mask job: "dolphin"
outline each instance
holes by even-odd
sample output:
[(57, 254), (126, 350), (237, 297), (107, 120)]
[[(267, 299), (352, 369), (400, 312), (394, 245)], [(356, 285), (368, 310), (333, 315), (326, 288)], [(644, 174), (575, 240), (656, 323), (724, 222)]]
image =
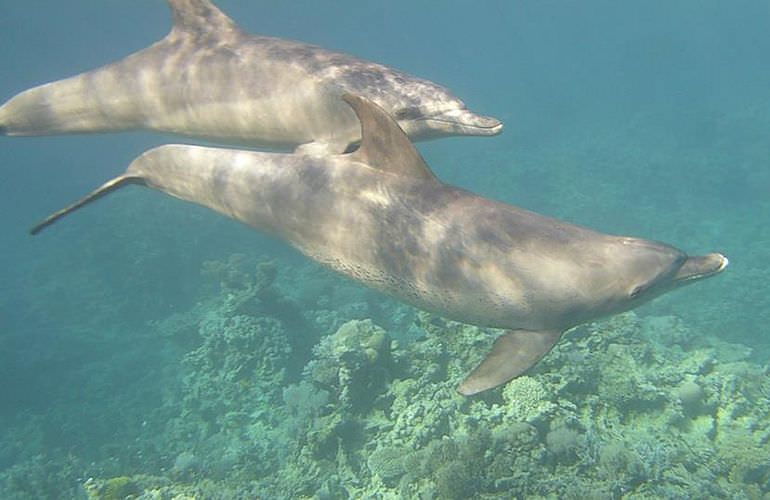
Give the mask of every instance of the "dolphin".
[(147, 48), (101, 68), (23, 91), (0, 106), (0, 134), (19, 136), (106, 132), (145, 129), (255, 148), (285, 149), (317, 154), (342, 153), (360, 140), (359, 124), (354, 114), (339, 98), (344, 92), (360, 95), (372, 100), (394, 116), (413, 141), (457, 135), (495, 136), (503, 130), (500, 120), (473, 113), (445, 87), (378, 64), (304, 43), (246, 33), (209, 0), (168, 0), (173, 14), (173, 27), (166, 37)]
[(633, 237), (608, 235), (473, 194), (439, 181), (389, 113), (361, 96), (343, 96), (361, 121), (362, 139), (359, 149), (351, 153), (324, 157), (234, 150), (182, 145), (167, 145), (149, 150), (133, 161), (124, 174), (116, 177), (71, 206), (54, 213), (31, 230), (34, 234), (76, 209), (126, 185), (139, 184), (206, 207), (287, 241), (307, 256), (355, 280), (415, 306), (466, 323), (508, 330), (496, 340), (490, 353), (457, 388), (462, 395), (471, 395), (500, 385), (523, 373), (545, 356), (565, 331), (587, 321), (631, 309), (665, 292), (722, 272), (729, 260), (719, 253), (691, 257), (670, 245)]

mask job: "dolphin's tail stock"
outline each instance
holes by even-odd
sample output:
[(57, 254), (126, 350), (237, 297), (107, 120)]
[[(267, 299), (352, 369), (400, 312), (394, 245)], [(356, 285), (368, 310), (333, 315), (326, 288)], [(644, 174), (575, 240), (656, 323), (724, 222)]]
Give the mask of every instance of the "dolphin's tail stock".
[(30, 234), (35, 235), (50, 225), (56, 222), (63, 217), (68, 215), (78, 209), (126, 185), (131, 184), (145, 185), (146, 181), (143, 177), (135, 175), (124, 174), (112, 179), (76, 202), (62, 209), (55, 212), (30, 229)]

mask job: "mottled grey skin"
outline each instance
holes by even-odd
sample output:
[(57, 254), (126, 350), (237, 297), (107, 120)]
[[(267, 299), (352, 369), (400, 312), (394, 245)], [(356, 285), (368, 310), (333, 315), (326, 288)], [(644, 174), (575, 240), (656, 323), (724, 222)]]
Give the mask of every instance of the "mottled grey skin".
[(323, 157), (230, 150), (171, 144), (148, 151), (133, 162), (124, 175), (112, 180), (79, 202), (52, 215), (33, 229), (33, 234), (81, 206), (128, 183), (138, 183), (199, 204), (281, 238), (311, 258), (362, 283), (414, 305), (463, 322), (512, 330), (499, 337), (492, 352), (458, 389), (466, 396), (501, 384), (522, 373), (546, 354), (564, 331), (589, 320), (627, 310), (673, 288), (721, 272), (728, 262), (720, 253), (693, 258), (668, 245), (641, 239), (604, 234), (481, 197), (438, 181), (389, 114), (363, 98), (345, 96), (362, 121), (363, 139), (360, 149), (352, 154)]
[(499, 120), (474, 114), (443, 86), (374, 63), (300, 42), (247, 34), (208, 0), (169, 0), (174, 17), (174, 27), (167, 37), (148, 48), (99, 69), (23, 91), (0, 107), (0, 132), (9, 135), (42, 135), (147, 129), (233, 144), (281, 149), (285, 148), (317, 153), (340, 153), (361, 139), (355, 114), (339, 98), (345, 92), (368, 97), (392, 114), (413, 141), (455, 135), (496, 135), (503, 129)]

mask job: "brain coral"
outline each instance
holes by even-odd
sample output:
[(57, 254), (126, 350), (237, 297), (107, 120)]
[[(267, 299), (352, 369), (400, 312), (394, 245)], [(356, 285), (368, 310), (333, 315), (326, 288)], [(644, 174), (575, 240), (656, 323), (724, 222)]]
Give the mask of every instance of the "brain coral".
[(533, 422), (547, 415), (555, 408), (555, 404), (551, 401), (552, 396), (541, 382), (532, 377), (527, 376), (523, 376), (509, 382), (503, 390), (503, 397), (507, 404), (507, 412), (509, 416), (516, 420), (524, 422)]

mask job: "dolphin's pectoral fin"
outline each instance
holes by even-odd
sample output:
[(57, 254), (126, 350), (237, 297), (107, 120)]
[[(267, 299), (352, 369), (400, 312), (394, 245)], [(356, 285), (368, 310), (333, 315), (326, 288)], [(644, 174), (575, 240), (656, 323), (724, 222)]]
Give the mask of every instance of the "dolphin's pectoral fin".
[(423, 179), (436, 179), (434, 175), (420, 154), (411, 142), (408, 136), (388, 113), (375, 103), (363, 97), (350, 94), (343, 94), (342, 99), (353, 108), (361, 124), (361, 145), (357, 150), (350, 154), (350, 158), (355, 161), (360, 161), (370, 166), (390, 173)]
[(535, 364), (549, 352), (561, 336), (561, 332), (551, 331), (510, 330), (497, 338), (490, 353), (486, 357), (459, 386), (457, 390), (462, 395), (469, 396), (499, 386), (520, 375)]
[(52, 214), (30, 229), (30, 234), (34, 235), (38, 233), (48, 226), (85, 205), (98, 199), (128, 184), (134, 184), (145, 185), (145, 180), (141, 177), (133, 175), (124, 174), (113, 179), (107, 182), (83, 198), (72, 204)]

